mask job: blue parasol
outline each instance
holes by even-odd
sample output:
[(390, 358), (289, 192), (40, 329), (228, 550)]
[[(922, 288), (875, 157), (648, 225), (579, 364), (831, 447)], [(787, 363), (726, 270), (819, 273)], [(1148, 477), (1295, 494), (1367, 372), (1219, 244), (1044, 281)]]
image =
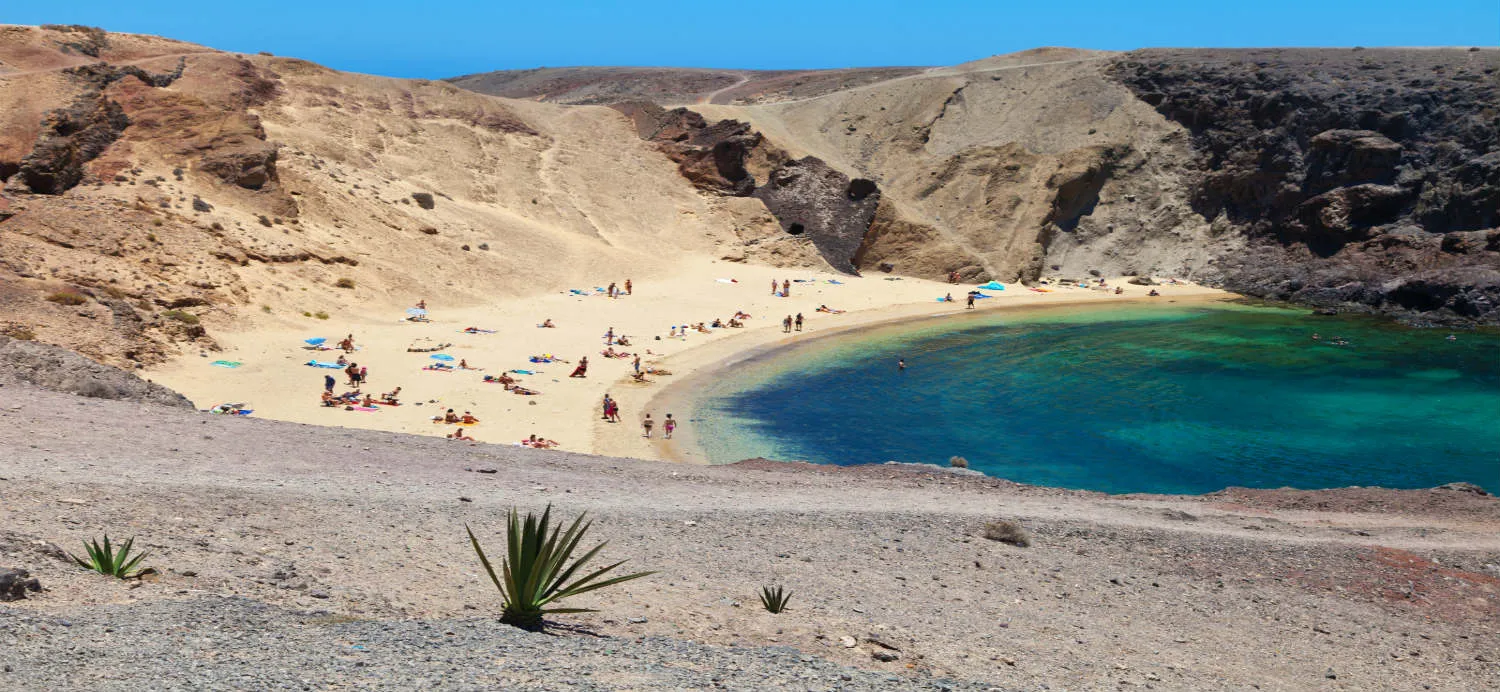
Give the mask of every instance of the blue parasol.
[(414, 316), (424, 316), (428, 313), (425, 309), (417, 308), (409, 308), (406, 310), (406, 314)]
[(317, 346), (323, 344), (327, 339), (323, 337), (317, 337), (304, 340), (306, 341), (304, 342), (310, 345)]
[(442, 361), (453, 361), (454, 359), (452, 356), (444, 354), (434, 354), (429, 357), (432, 359)]

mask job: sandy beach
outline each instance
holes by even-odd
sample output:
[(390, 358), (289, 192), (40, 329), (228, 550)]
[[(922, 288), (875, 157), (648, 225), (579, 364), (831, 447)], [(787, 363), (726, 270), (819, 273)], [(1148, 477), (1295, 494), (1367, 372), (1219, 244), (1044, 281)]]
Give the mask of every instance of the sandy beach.
[[(749, 265), (689, 255), (671, 278), (634, 281), (632, 294), (612, 299), (594, 290), (633, 278), (625, 272), (576, 287), (584, 295), (558, 291), (476, 305), (449, 306), (437, 295), (413, 295), (407, 303), (350, 306), (323, 320), (296, 315), (257, 315), (216, 336), (224, 351), (189, 355), (148, 371), (147, 376), (189, 396), (201, 409), (224, 403), (244, 404), (257, 417), (310, 424), (443, 436), (458, 428), (430, 420), (450, 408), (480, 420), (464, 432), (484, 443), (512, 444), (534, 434), (570, 451), (649, 459), (698, 460), (687, 448), (692, 438), (654, 444), (643, 437), (639, 421), (647, 411), (660, 421), (671, 406), (686, 406), (693, 378), (708, 377), (748, 355), (797, 342), (885, 323), (967, 313), (962, 300), (971, 286), (875, 275), (862, 277)], [(322, 337), (331, 346), (351, 334), (358, 349), (347, 358), (370, 371), (364, 392), (376, 395), (402, 387), (401, 406), (377, 406), (375, 411), (323, 407), (319, 401), (325, 374), (337, 378), (336, 393), (351, 391), (341, 371), (307, 366), (308, 361), (333, 362), (343, 352), (310, 350), (304, 340)], [(1014, 284), (977, 303), (977, 311), (1048, 305), (1122, 303), (1143, 299), (1150, 289), (1110, 278), (1107, 284), (1125, 286), (1124, 294), (1063, 286), (1039, 293)], [(613, 348), (641, 356), (643, 368), (667, 369), (672, 375), (648, 375), (646, 384), (632, 381), (632, 358), (605, 358), (605, 333), (630, 336), (630, 345)], [(751, 314), (744, 328), (723, 328), (671, 338), (672, 327), (729, 318), (738, 310)], [(1184, 283), (1157, 287), (1164, 300), (1231, 295)], [(528, 369), (534, 374), (512, 374), (522, 386), (541, 392), (533, 397), (513, 394), (483, 376)], [(407, 350), (447, 345), (439, 352), (468, 363), (472, 370), (432, 371), (433, 353)], [(611, 424), (598, 415), (606, 392), (620, 403), (622, 420)], [(429, 305), (429, 322), (405, 321), (406, 311), (422, 299)], [(781, 319), (801, 312), (805, 319), (802, 332), (783, 333)], [(771, 281), (792, 280), (790, 297), (773, 296)], [(589, 358), (587, 378), (568, 377), (581, 357)], [(531, 356), (558, 356), (562, 362), (533, 364)], [(820, 305), (847, 312), (839, 315), (817, 312)], [(951, 293), (959, 302), (947, 303), (936, 300)], [(673, 411), (675, 419), (687, 419), (690, 411)], [(494, 333), (464, 333), (471, 326)], [(556, 328), (537, 327), (550, 318)], [(240, 363), (231, 369), (213, 363)]]

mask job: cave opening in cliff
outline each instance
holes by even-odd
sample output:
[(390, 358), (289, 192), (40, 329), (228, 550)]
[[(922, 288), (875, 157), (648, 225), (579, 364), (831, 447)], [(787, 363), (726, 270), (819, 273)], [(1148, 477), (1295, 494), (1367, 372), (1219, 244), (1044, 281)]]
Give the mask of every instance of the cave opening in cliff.
[(787, 227), (786, 232), (791, 235), (801, 235), (805, 229), (803, 224), (799, 223), (792, 223)]

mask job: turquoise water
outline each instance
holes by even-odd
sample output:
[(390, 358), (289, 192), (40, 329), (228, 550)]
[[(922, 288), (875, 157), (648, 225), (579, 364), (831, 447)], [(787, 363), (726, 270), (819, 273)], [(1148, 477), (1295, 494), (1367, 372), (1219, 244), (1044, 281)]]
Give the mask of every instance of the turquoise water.
[[(758, 456), (834, 464), (880, 463), (888, 460), (945, 464), (955, 454), (986, 474), (1030, 484), (1115, 492), (1203, 493), (1231, 486), (1321, 488), (1355, 485), (1418, 488), (1462, 480), (1500, 491), (1500, 335), (1462, 332), (1451, 342), (1444, 331), (1408, 329), (1371, 320), (1309, 316), (1305, 311), (1228, 305), (1055, 313), (1006, 314), (823, 340), (745, 365), (707, 390), (693, 417), (698, 442), (713, 463)], [(897, 358), (905, 358), (909, 368), (897, 371)], [(1336, 335), (1349, 345), (1332, 345)]]

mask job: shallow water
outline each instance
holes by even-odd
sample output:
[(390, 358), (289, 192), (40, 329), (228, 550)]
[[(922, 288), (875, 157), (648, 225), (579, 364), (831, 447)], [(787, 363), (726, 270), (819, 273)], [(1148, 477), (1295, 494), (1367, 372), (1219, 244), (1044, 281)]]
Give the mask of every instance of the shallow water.
[[(1024, 483), (1112, 492), (1202, 493), (1230, 486), (1322, 488), (1356, 485), (1416, 488), (1463, 480), (1500, 491), (1500, 335), (1462, 332), (1451, 342), (1444, 331), (1408, 329), (1371, 320), (1309, 316), (1306, 311), (1226, 305), (1004, 313), (822, 340), (742, 366), (702, 394), (692, 421), (704, 453), (717, 464), (755, 456), (839, 464), (897, 461), (947, 464), (950, 456), (964, 456), (975, 470)], [(1346, 347), (1331, 344), (1335, 335), (1349, 341)], [(905, 358), (909, 368), (897, 371), (897, 358)]]

